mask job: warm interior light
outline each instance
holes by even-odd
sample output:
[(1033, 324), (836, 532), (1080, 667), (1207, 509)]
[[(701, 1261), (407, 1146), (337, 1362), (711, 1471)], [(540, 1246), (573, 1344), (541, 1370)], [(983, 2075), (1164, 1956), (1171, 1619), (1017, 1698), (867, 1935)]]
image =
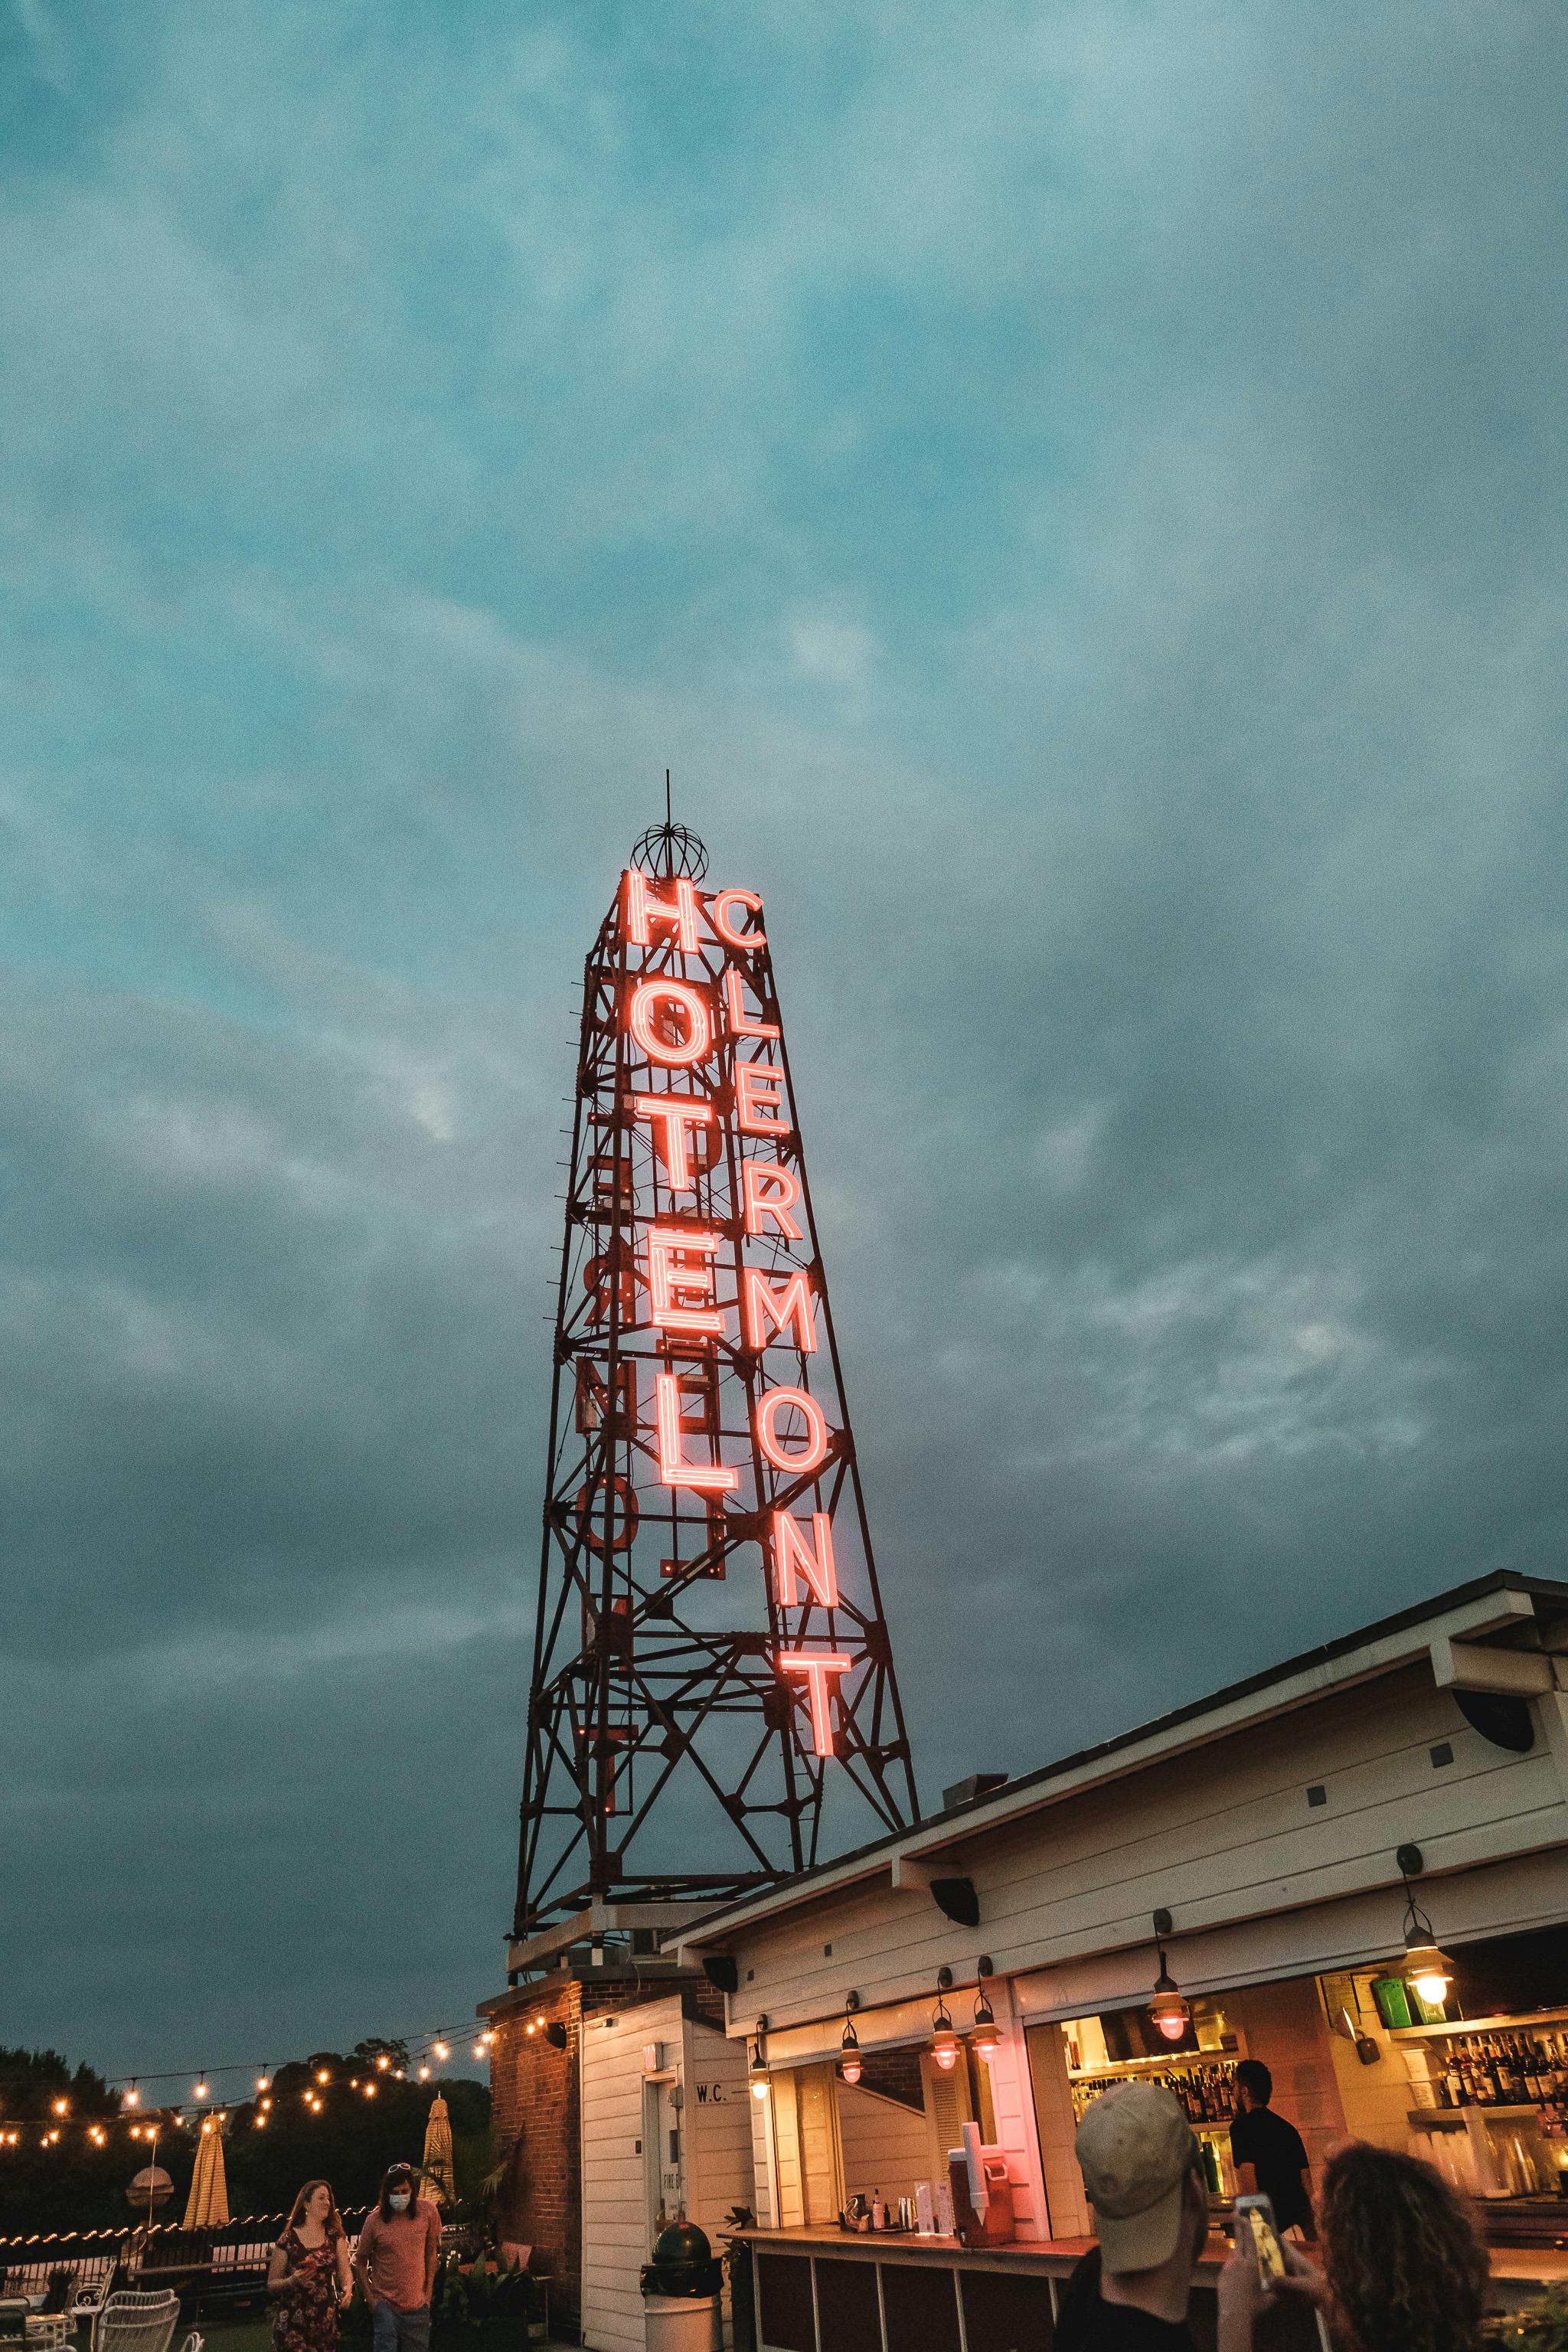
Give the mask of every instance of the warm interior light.
[(841, 2052), (839, 2069), (842, 2079), (852, 2085), (860, 2080), (862, 2071), (861, 2053), (853, 2023), (847, 2020), (841, 2041)]
[[(1187, 2033), (1191, 2025), (1191, 2008), (1170, 1975), (1163, 1945), (1157, 1945), (1159, 1969), (1149, 2008), (1150, 2020), (1162, 2038), (1173, 2043), (1181, 2041)], [(1163, 1913), (1156, 1916), (1156, 1929), (1169, 1931), (1169, 1916)]]
[(1430, 2006), (1440, 2008), (1446, 2004), (1453, 1980), (1452, 1963), (1435, 1943), (1428, 1941), (1421, 1944), (1407, 1946), (1403, 1970), (1405, 1981), (1422, 2000)]

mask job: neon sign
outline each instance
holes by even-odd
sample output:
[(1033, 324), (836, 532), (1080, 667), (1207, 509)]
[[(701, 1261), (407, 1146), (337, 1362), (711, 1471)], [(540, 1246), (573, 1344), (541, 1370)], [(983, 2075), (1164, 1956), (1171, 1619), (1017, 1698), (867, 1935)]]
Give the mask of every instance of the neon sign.
[[(744, 887), (707, 888), (701, 847), (668, 826), (639, 846), (587, 960), (558, 1307), (538, 1623), (523, 1797), (518, 1921), (533, 1924), (572, 1899), (740, 1890), (816, 1860), (829, 1782), (893, 1828), (917, 1816), (912, 1775), (839, 1370), (761, 895)], [(635, 1860), (650, 1808), (676, 1772), (719, 1806), (720, 1825), (741, 1848), (733, 1878), (714, 1871), (706, 1832), (688, 1873)], [(583, 1883), (566, 1894), (574, 1854), (584, 1855)]]

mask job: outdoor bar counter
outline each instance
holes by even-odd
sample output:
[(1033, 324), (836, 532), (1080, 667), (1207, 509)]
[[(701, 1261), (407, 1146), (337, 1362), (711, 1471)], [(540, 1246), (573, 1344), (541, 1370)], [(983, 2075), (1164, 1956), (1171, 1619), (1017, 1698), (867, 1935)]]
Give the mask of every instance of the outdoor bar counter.
[[(1051, 2352), (1056, 2308), (1068, 2275), (1094, 2241), (1087, 2238), (1026, 2242), (998, 2249), (967, 2249), (952, 2237), (847, 2232), (831, 2226), (739, 2230), (728, 2234), (736, 2249), (752, 2248), (753, 2352)], [(1529, 2303), (1549, 2284), (1568, 2281), (1568, 2249), (1494, 2247), (1491, 2251), (1495, 2305), (1501, 2310)], [(1285, 2301), (1257, 2327), (1257, 2352), (1319, 2352), (1319, 2337), (1309, 2305)], [(1215, 2344), (1214, 2279), (1230, 2252), (1227, 2239), (1215, 2235), (1203, 2255), (1191, 2313), (1192, 2332), (1202, 2347)], [(744, 2267), (736, 2260), (736, 2352), (752, 2352), (746, 2335)]]

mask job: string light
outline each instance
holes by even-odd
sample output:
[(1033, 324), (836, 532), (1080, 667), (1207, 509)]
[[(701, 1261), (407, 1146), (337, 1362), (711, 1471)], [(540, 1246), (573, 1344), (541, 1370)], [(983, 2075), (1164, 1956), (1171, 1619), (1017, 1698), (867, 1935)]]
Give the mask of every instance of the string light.
[(140, 2094), (136, 2080), (132, 2078), (132, 2082), (122, 2094), (122, 2107), (126, 2110), (135, 2110), (140, 2105)]
[(391, 2057), (384, 2052), (377, 2054), (375, 2064), (379, 2070), (384, 2072), (389, 2069), (391, 2065)]
[(329, 2084), (331, 2077), (329, 2070), (324, 2068), (318, 2071), (315, 2080), (319, 2084), (325, 2085)]
[(58, 2097), (52, 2103), (52, 2113), (58, 2116), (64, 2116), (68, 2114), (68, 2100), (63, 2097)]
[(422, 2064), (418, 2070), (418, 2078), (421, 2082), (427, 2081), (430, 2077), (431, 2070), (428, 2064)]
[(209, 2095), (209, 2086), (205, 2077), (205, 2069), (194, 2087), (194, 2097), (198, 2100), (205, 2100)]
[(257, 2077), (256, 2087), (258, 2093), (267, 2093), (270, 2088), (270, 2068), (264, 2068), (263, 2072)]
[(377, 2094), (377, 2085), (374, 2084), (367, 2084), (364, 2087), (364, 2095), (368, 2098), (374, 2098)]

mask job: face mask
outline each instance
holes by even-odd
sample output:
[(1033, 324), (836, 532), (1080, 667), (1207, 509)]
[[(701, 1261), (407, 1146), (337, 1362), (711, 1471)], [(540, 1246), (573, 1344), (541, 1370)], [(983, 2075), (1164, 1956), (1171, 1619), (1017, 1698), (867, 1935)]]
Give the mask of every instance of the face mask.
[(394, 2210), (400, 2211), (407, 2207), (410, 2200), (408, 2192), (404, 2191), (390, 2192), (388, 2201)]

